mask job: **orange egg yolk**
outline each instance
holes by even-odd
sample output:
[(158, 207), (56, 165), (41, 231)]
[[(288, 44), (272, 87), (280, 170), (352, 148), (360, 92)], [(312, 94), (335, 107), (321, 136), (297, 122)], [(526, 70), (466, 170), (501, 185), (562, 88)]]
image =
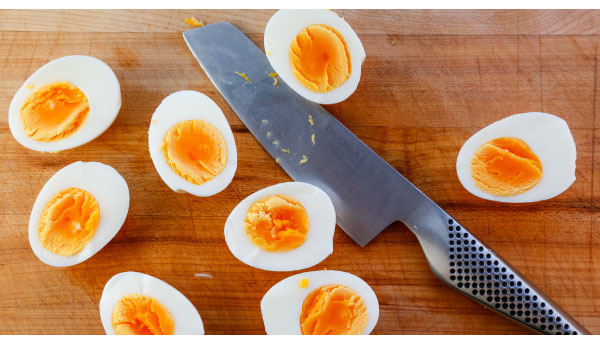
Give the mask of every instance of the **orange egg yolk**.
[(363, 300), (354, 290), (342, 285), (326, 285), (313, 290), (305, 299), (302, 306), (302, 310), (300, 318), (301, 331), (303, 335), (357, 335), (362, 334), (365, 329), (368, 322), (368, 312)]
[(168, 164), (174, 172), (192, 184), (199, 185), (204, 183), (214, 178), (222, 172), (225, 167), (227, 160), (227, 150), (225, 141), (223, 137), (216, 127), (202, 120), (189, 120), (187, 121), (179, 122), (168, 130), (164, 138), (161, 149)]
[(327, 92), (338, 87), (342, 84), (349, 78), (352, 71), (351, 61), (349, 51), (343, 36), (334, 28), (320, 24), (316, 24), (304, 28), (296, 37), (292, 42), (289, 51), (289, 59), (292, 72), (301, 84), (312, 91), (319, 92)]
[(21, 119), (24, 131), (30, 138), (37, 141), (46, 142), (54, 141), (62, 139), (70, 135), (80, 128), (87, 117), (89, 112), (89, 106), (87, 97), (81, 90), (72, 84), (65, 82), (59, 82), (57, 83), (49, 84), (42, 87), (27, 97), (21, 109)]
[(525, 192), (533, 187), (539, 182), (542, 177), (542, 166), (540, 160), (525, 142), (517, 138), (509, 137), (503, 137), (488, 142), (482, 145), (476, 152), (471, 161), (471, 173), (476, 185), (484, 191), (493, 195), (500, 196), (510, 196)]
[(113, 329), (117, 335), (172, 335), (174, 332), (174, 322), (170, 313), (162, 304), (152, 297), (138, 294), (133, 294), (124, 297), (119, 300), (113, 309), (112, 320)]
[(264, 250), (272, 252), (279, 252), (288, 251), (297, 248), (305, 242), (309, 228), (308, 214), (300, 202), (290, 197), (282, 195), (272, 195), (264, 198), (254, 203), (248, 210), (244, 222), (244, 227), (247, 237), (257, 246)]
[(64, 256), (71, 256), (80, 252), (93, 237), (97, 229), (100, 218), (100, 211), (98, 203), (92, 194), (80, 188), (68, 188), (55, 194), (46, 204), (39, 221), (39, 238), (42, 246), (53, 253)]

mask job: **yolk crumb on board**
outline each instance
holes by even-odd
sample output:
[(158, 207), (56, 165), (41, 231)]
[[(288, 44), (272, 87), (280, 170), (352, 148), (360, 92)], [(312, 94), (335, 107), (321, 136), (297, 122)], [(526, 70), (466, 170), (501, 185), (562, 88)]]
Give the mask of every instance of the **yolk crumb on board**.
[(244, 73), (240, 73), (242, 72), (235, 71), (234, 73), (238, 75), (244, 79), (245, 79), (246, 82), (251, 82), (251, 79)]
[(116, 335), (172, 335), (174, 332), (174, 321), (170, 313), (160, 302), (153, 298), (145, 295), (135, 294), (130, 294), (120, 299), (115, 306), (112, 313), (112, 324)]
[(313, 127), (314, 125), (314, 121), (312, 115), (309, 115), (309, 119), (308, 117), (309, 122)]
[(301, 279), (300, 279), (298, 284), (299, 288), (304, 288), (308, 287), (309, 283), (309, 280), (307, 278), (303, 278)]
[(58, 82), (43, 86), (36, 91), (27, 96), (21, 109), (20, 117), (25, 133), (32, 139), (37, 141), (48, 142), (59, 140), (64, 138), (72, 134), (82, 126), (89, 113), (89, 106), (87, 97), (79, 88), (72, 84), (67, 82)]
[(94, 235), (97, 229), (100, 219), (100, 211), (98, 203), (93, 195), (87, 191), (82, 189), (73, 187), (65, 189), (55, 194), (46, 204), (39, 221), (38, 228), (39, 239), (43, 247), (53, 253), (64, 256), (71, 256), (77, 254), (87, 245)]
[(308, 89), (317, 92), (327, 92), (338, 87), (346, 81), (350, 76), (352, 69), (350, 56), (348, 48), (343, 36), (335, 29), (326, 25), (320, 24), (314, 24), (303, 29), (295, 38), (292, 42), (289, 51), (289, 60), (292, 72), (298, 81)]
[(302, 204), (293, 198), (283, 195), (273, 195), (261, 199), (252, 204), (248, 210), (244, 222), (244, 228), (246, 235), (250, 241), (262, 249), (267, 251), (276, 252), (288, 251), (297, 248), (305, 242), (309, 228), (308, 214)]
[(307, 156), (303, 155), (303, 157), (300, 161), (299, 163), (301, 164), (305, 164), (308, 160)]
[(227, 159), (227, 147), (223, 137), (216, 127), (202, 120), (186, 120), (178, 123), (170, 128), (167, 132), (160, 147), (167, 163), (174, 172), (192, 184), (199, 185), (204, 183), (212, 179), (221, 173), (225, 167)]
[(187, 18), (186, 17), (185, 22), (189, 25), (193, 27), (201, 27), (205, 25), (202, 21), (192, 16), (193, 17)]
[(303, 335), (355, 335), (362, 334), (366, 327), (368, 322), (368, 311), (363, 299), (352, 289), (343, 285), (332, 285), (322, 286), (312, 291), (305, 299), (303, 303), (300, 318), (301, 331)]
[(476, 185), (482, 190), (494, 195), (501, 196), (510, 196), (525, 192), (535, 186), (542, 179), (542, 164), (537, 156), (525, 142), (517, 138), (505, 137), (490, 141), (482, 145), (476, 152), (471, 161), (471, 174)]

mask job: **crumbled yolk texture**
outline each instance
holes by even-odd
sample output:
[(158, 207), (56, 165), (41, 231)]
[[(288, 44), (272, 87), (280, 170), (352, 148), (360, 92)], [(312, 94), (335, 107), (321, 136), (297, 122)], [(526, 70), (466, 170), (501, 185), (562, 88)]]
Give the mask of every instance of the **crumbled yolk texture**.
[(113, 329), (117, 335), (172, 335), (174, 332), (174, 322), (170, 313), (162, 304), (152, 297), (138, 294), (133, 294), (124, 297), (119, 300), (113, 309), (112, 320)]
[(39, 221), (38, 230), (40, 241), (43, 247), (53, 253), (64, 256), (71, 256), (79, 253), (92, 238), (96, 232), (100, 218), (100, 211), (98, 203), (92, 194), (80, 188), (68, 188), (55, 194), (46, 204)]
[(247, 212), (244, 222), (244, 229), (249, 240), (262, 249), (271, 252), (280, 252), (292, 250), (300, 246), (305, 242), (309, 229), (309, 224), (308, 215), (305, 209), (300, 202), (290, 197), (282, 195), (272, 195), (259, 200), (251, 205)]
[(348, 287), (341, 285), (326, 285), (318, 288), (311, 292), (305, 299), (302, 306), (302, 310), (300, 318), (301, 331), (303, 335), (357, 335), (362, 334), (365, 329), (368, 322), (368, 314), (366, 306), (362, 298), (353, 290)]
[(518, 138), (510, 137), (503, 137), (488, 142), (482, 145), (476, 152), (471, 161), (471, 173), (476, 185), (484, 191), (497, 196), (510, 196), (525, 192), (533, 187), (539, 182), (542, 177), (542, 165), (539, 159), (526, 143)]
[(222, 172), (225, 167), (227, 160), (227, 149), (225, 141), (223, 137), (216, 127), (202, 120), (190, 120), (179, 122), (168, 130), (160, 147), (168, 164), (174, 172), (192, 184), (199, 185), (204, 183), (214, 178)]
[(351, 61), (349, 51), (343, 36), (334, 28), (321, 24), (316, 24), (304, 28), (296, 37), (292, 42), (289, 51), (289, 59), (292, 72), (301, 84), (312, 91), (319, 92), (327, 92), (338, 87), (342, 84), (349, 78), (352, 71)]
[(87, 97), (81, 90), (72, 84), (65, 82), (59, 82), (39, 87), (41, 88), (32, 93), (26, 98), (21, 110), (20, 116), (24, 131), (32, 139), (43, 142), (49, 142), (62, 139), (70, 135), (80, 128), (86, 119), (89, 113), (89, 106)]

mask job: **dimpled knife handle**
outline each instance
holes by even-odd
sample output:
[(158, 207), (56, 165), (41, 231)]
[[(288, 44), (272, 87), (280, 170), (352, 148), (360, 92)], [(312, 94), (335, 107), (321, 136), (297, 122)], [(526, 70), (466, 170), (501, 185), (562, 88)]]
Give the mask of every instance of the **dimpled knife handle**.
[(541, 333), (548, 334), (567, 335), (590, 334), (587, 330), (546, 295), (522, 275), (443, 210), (439, 209), (434, 212), (429, 212), (429, 219), (422, 225), (407, 225), (418, 237), (432, 269), (438, 278), (461, 293), (511, 319)]

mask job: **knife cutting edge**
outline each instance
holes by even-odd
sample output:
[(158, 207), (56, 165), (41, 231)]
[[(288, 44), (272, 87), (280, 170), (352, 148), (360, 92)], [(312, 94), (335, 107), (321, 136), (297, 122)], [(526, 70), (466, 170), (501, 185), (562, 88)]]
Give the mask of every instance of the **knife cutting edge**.
[[(275, 87), (269, 74), (274, 72), (265, 54), (242, 33), (229, 23), (216, 23), (184, 32), (183, 36), (188, 46), (212, 82), (236, 114), (265, 149), (294, 180), (310, 183), (323, 189), (330, 197), (335, 207), (338, 225), (359, 245), (364, 246), (394, 221), (401, 221), (417, 236), (431, 269), (438, 278), (451, 287), (487, 307), (538, 332), (549, 334), (590, 334), (587, 330), (539, 289), (437, 205), (380, 157), (322, 107), (299, 96), (282, 81)], [(246, 75), (250, 82), (239, 74)]]

